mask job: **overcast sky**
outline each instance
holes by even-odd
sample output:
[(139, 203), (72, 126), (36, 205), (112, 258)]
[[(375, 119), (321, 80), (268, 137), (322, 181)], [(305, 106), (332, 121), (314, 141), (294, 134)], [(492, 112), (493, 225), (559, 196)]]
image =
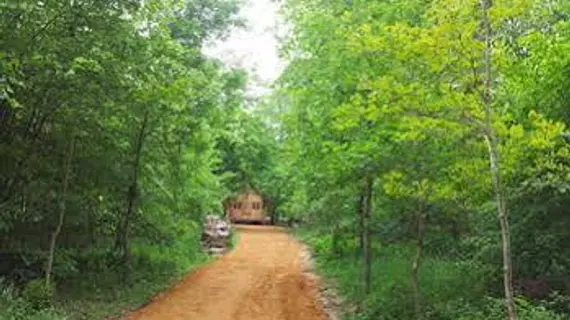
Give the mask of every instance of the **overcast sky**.
[(247, 69), (252, 75), (249, 92), (258, 97), (268, 92), (268, 86), (280, 75), (286, 63), (278, 57), (278, 44), (277, 35), (283, 32), (283, 24), (278, 12), (278, 6), (270, 0), (244, 0), (245, 3), (240, 14), (246, 21), (246, 27), (238, 29), (232, 31), (227, 39), (209, 44), (205, 49), (206, 54), (220, 59), (230, 66), (238, 66)]

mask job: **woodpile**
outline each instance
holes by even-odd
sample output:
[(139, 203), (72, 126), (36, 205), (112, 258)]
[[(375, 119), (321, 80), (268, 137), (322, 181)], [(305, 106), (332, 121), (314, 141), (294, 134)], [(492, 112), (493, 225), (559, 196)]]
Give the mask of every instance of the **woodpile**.
[(202, 246), (207, 253), (212, 254), (221, 254), (225, 252), (230, 248), (231, 242), (231, 224), (225, 220), (216, 215), (208, 215), (205, 220), (201, 239)]

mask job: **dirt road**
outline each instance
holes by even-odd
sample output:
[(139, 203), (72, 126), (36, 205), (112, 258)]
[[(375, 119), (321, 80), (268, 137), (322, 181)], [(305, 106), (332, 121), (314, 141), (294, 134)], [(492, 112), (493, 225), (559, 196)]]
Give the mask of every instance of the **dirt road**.
[(180, 319), (191, 320), (326, 320), (325, 312), (317, 298), (317, 288), (314, 281), (303, 275), (301, 261), (301, 245), (281, 229), (273, 227), (248, 226), (239, 228), (240, 240), (237, 247), (234, 251), (214, 262), (192, 273), (175, 287), (161, 295), (154, 301), (128, 317), (129, 320), (176, 320)]

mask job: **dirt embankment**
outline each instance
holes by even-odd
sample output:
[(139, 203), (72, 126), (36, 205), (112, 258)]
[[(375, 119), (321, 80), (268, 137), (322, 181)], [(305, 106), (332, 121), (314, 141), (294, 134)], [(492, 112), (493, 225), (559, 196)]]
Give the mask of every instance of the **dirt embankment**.
[(191, 320), (327, 320), (321, 301), (317, 298), (318, 290), (316, 281), (303, 273), (302, 246), (281, 228), (248, 226), (239, 228), (240, 240), (236, 249), (227, 255), (187, 276), (181, 283), (159, 296), (151, 303), (127, 317), (126, 320), (176, 320), (180, 319)]

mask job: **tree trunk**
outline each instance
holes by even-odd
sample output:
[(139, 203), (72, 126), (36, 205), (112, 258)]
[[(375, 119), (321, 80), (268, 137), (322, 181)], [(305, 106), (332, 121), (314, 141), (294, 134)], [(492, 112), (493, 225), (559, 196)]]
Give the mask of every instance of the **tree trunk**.
[(271, 225), (276, 225), (279, 221), (279, 219), (278, 214), (276, 210), (278, 201), (274, 198), (267, 198), (265, 201), (265, 209), (270, 218)]
[(87, 229), (86, 227), (87, 235), (87, 239), (85, 247), (85, 250), (94, 246), (96, 237), (95, 234), (95, 218), (93, 210), (89, 210), (87, 214)]
[(121, 262), (126, 263), (130, 255), (129, 240), (128, 236), (130, 227), (131, 218), (135, 209), (137, 201), (139, 197), (139, 180), (141, 160), (144, 141), (146, 134), (148, 122), (148, 112), (146, 112), (143, 119), (141, 126), (134, 144), (134, 156), (135, 156), (132, 169), (132, 178), (130, 186), (128, 188), (126, 200), (127, 204), (126, 210), (119, 224), (119, 228), (117, 230), (115, 248), (119, 254)]
[(62, 193), (60, 197), (58, 221), (56, 227), (51, 236), (47, 260), (46, 264), (45, 277), (45, 282), (48, 287), (51, 283), (51, 277), (53, 265), (55, 249), (57, 240), (62, 228), (65, 216), (66, 208), (66, 203), (67, 191), (70, 178), (71, 170), (71, 164), (73, 156), (75, 145), (75, 137), (73, 137), (71, 141), (65, 165), (65, 172), (64, 176)]
[(332, 253), (337, 256), (341, 255), (340, 254), (339, 242), (340, 234), (339, 225), (337, 224), (335, 224), (333, 228), (332, 235)]
[(510, 245), (510, 235), (507, 211), (502, 182), (502, 178), (496, 134), (493, 129), (489, 130), (493, 133), (487, 135), (486, 138), (489, 149), (490, 164), (492, 177), (494, 185), (496, 202), (501, 231), (503, 267), (503, 278), (505, 297), (505, 302), (508, 313), (508, 320), (518, 320), (514, 298), (511, 252)]
[(365, 226), (364, 228), (365, 220), (365, 208), (366, 190), (363, 190), (361, 194), (359, 196), (357, 206), (358, 206), (359, 214), (359, 248), (361, 253), (363, 254), (364, 252), (364, 238)]
[(423, 250), (424, 240), (427, 224), (427, 214), (423, 204), (420, 204), (417, 215), (417, 233), (416, 254), (413, 263), (411, 276), (413, 293), (414, 303), (414, 308), (416, 319), (421, 319), (422, 315), (421, 295), (420, 291), (419, 276), (419, 272)]
[(370, 225), (372, 206), (372, 198), (373, 186), (374, 182), (371, 176), (366, 179), (366, 182), (363, 195), (364, 195), (364, 204), (362, 212), (363, 220), (363, 242), (364, 272), (364, 276), (365, 294), (368, 295), (371, 291), (371, 275), (372, 253), (371, 238), (370, 229)]
[(493, 79), (492, 70), (492, 28), (489, 16), (489, 10), (492, 5), (491, 0), (481, 0), (481, 5), (483, 13), (482, 18), (486, 48), (485, 46), (484, 63), (485, 77), (484, 82), (485, 86), (482, 98), (484, 106), (485, 116), (485, 137), (489, 151), (490, 169), (494, 186), (495, 192), (496, 203), (501, 230), (503, 265), (503, 276), (505, 299), (505, 303), (509, 320), (518, 320), (513, 290), (512, 267), (510, 244), (510, 236), (507, 211), (502, 180), (501, 164), (498, 139), (496, 131), (493, 125), (493, 105), (494, 101), (492, 89), (492, 83)]

